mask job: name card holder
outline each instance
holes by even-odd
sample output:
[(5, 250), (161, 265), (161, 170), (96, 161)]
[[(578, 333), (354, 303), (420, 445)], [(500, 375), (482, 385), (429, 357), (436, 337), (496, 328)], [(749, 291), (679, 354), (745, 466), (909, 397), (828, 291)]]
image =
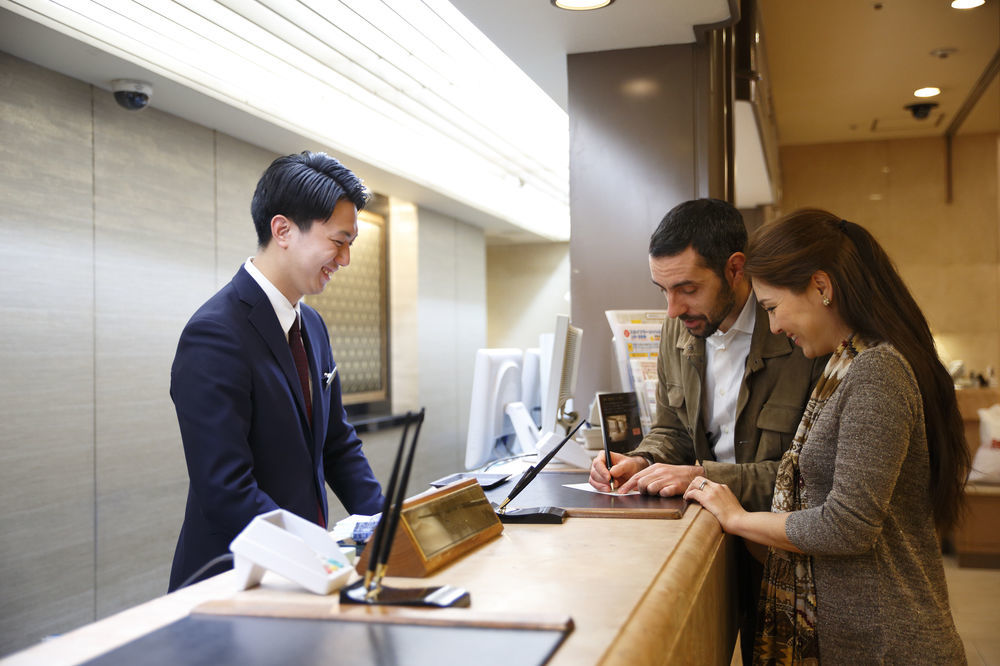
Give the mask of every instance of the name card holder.
[[(386, 575), (406, 577), (424, 577), (502, 533), (503, 528), (493, 508), (476, 479), (471, 478), (404, 502), (386, 568)], [(372, 544), (370, 540), (356, 566), (356, 570), (363, 574), (367, 569)]]

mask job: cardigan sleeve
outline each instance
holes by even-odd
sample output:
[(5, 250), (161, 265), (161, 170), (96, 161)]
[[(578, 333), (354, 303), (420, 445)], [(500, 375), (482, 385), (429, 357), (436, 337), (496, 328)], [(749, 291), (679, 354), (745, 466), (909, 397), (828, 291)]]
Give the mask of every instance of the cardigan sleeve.
[[(904, 359), (885, 346), (864, 351), (855, 358), (841, 388), (840, 399), (827, 405), (826, 409), (838, 409), (833, 433), (815, 433), (824, 439), (819, 445), (836, 447), (832, 489), (819, 505), (791, 513), (786, 521), (786, 534), (791, 542), (808, 554), (842, 555), (859, 554), (869, 550), (880, 534), (904, 459), (923, 419), (921, 397), (914, 377)], [(807, 497), (811, 479), (805, 478)]]

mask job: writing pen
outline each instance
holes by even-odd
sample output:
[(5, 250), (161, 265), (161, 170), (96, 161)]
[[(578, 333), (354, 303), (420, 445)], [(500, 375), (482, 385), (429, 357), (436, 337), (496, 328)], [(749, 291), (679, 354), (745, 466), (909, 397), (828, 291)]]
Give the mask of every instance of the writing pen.
[(575, 434), (585, 421), (585, 419), (581, 419), (579, 423), (543, 458), (533, 466), (530, 467), (524, 472), (507, 497), (496, 510), (498, 513), (502, 513), (507, 505), (529, 484), (570, 438)]
[(373, 533), (369, 559), (364, 578), (363, 586), (369, 591), (374, 589), (373, 583), (386, 536), (387, 527), (396, 496), (396, 490), (400, 474), (400, 468), (404, 458), (406, 439), (412, 417), (412, 412), (407, 412), (404, 423), (402, 439), (394, 461), (388, 486), (385, 492), (380, 520)]
[(603, 436), (604, 452), (606, 468), (608, 469), (610, 480), (610, 488), (614, 493), (616, 490), (616, 483), (614, 478), (610, 471), (612, 466), (612, 461), (610, 448), (607, 433), (604, 431)]
[[(405, 462), (395, 490), (395, 496), (388, 515), (383, 514), (382, 519), (387, 521), (380, 552), (373, 549), (372, 556), (373, 561), (377, 556), (378, 561), (372, 578), (369, 582), (370, 588), (365, 598), (376, 598), (381, 588), (381, 582), (387, 569), (388, 562), (406, 494), (406, 489), (410, 475), (418, 438), (424, 417), (424, 407), (415, 417), (408, 411), (407, 419), (416, 421), (415, 430)], [(404, 426), (404, 435), (401, 448), (405, 448), (406, 444), (405, 435), (407, 428)]]

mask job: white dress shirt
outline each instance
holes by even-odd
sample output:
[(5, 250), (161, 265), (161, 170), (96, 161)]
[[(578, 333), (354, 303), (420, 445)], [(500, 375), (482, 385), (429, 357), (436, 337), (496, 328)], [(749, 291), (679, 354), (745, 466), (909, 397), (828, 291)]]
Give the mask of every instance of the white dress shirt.
[(706, 368), (702, 399), (702, 410), (705, 428), (717, 462), (736, 463), (734, 435), (737, 401), (751, 342), (756, 316), (756, 298), (751, 292), (735, 323), (724, 333), (717, 331), (706, 339)]
[(292, 305), (288, 299), (273, 285), (253, 263), (251, 257), (246, 260), (244, 267), (252, 278), (256, 281), (270, 301), (287, 340), (290, 329), (295, 320), (299, 315), (299, 304)]
[[(258, 284), (268, 298), (273, 308), (287, 340), (293, 323), (300, 315), (299, 304), (301, 300), (293, 306), (287, 298), (264, 275), (253, 263), (251, 257), (246, 260), (244, 266), (248, 273)], [(310, 375), (310, 395), (304, 397), (311, 402), (311, 391), (314, 387), (312, 385), (314, 380)], [(300, 319), (300, 329), (302, 328)]]

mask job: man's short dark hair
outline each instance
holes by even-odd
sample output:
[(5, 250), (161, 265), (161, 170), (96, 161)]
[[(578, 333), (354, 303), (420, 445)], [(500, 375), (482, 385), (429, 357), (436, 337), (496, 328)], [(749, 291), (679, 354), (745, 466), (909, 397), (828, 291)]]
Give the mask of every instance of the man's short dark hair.
[(728, 203), (717, 199), (702, 198), (681, 203), (670, 210), (661, 221), (650, 239), (649, 254), (652, 259), (678, 255), (691, 246), (702, 258), (706, 266), (722, 277), (728, 259), (733, 253), (745, 251), (747, 243), (747, 233), (742, 216), (738, 210)]
[(337, 202), (345, 197), (354, 203), (358, 210), (362, 209), (370, 198), (370, 193), (362, 182), (355, 174), (336, 159), (324, 153), (304, 151), (275, 159), (259, 180), (251, 204), (251, 212), (260, 247), (266, 247), (272, 237), (270, 223), (275, 215), (283, 215), (293, 221), (303, 232), (308, 231), (314, 220), (325, 220), (330, 217)]

